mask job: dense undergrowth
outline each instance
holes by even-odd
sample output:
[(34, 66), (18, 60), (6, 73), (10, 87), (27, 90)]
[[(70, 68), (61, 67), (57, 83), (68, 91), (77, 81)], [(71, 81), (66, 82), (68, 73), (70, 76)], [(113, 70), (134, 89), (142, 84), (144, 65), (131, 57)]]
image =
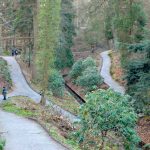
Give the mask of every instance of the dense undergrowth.
[(103, 83), (103, 79), (99, 74), (97, 66), (96, 68), (96, 63), (94, 59), (90, 57), (88, 57), (84, 60), (79, 60), (73, 65), (72, 70), (71, 70), (69, 75), (70, 77), (76, 85), (78, 85), (86, 89), (86, 93), (88, 91), (91, 91), (98, 88), (98, 86), (102, 84)]
[(0, 150), (4, 150), (5, 143), (5, 139), (4, 141), (1, 137), (0, 140)]
[(5, 86), (9, 88), (11, 88), (12, 84), (12, 82), (8, 68), (6, 61), (1, 58), (0, 59), (0, 87), (3, 88), (1, 87)]

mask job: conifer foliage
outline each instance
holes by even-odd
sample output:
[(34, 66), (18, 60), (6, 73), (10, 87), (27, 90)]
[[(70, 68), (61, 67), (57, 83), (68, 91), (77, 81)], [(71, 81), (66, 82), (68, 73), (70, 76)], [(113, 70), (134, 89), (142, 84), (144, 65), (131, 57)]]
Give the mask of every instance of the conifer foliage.
[(39, 35), (38, 33), (39, 39), (39, 50), (36, 56), (36, 59), (39, 65), (38, 65), (41, 75), (43, 81), (42, 84), (42, 96), (41, 103), (44, 104), (46, 103), (45, 97), (45, 93), (48, 87), (48, 80), (49, 76), (54, 68), (54, 61), (55, 61), (54, 57), (56, 45), (57, 45), (58, 37), (60, 31), (59, 27), (60, 23), (60, 15), (61, 1), (59, 0), (42, 0), (40, 6), (39, 23)]
[(56, 49), (56, 59), (55, 63), (58, 69), (62, 69), (66, 67), (70, 67), (72, 66), (74, 61), (73, 56), (71, 49), (71, 48), (73, 45), (73, 38), (75, 34), (74, 21), (73, 1), (74, 0), (62, 0), (61, 3), (61, 19), (60, 28), (61, 30), (59, 40), (58, 47)]

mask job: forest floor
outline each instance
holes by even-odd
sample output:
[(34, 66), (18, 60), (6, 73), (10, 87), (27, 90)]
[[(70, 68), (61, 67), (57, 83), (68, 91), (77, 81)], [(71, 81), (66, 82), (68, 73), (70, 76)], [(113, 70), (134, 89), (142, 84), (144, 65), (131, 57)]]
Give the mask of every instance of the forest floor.
[(144, 143), (148, 144), (149, 143), (150, 145), (150, 116), (146, 116), (141, 118), (140, 118), (138, 122), (138, 124), (137, 131), (143, 142)]
[(125, 86), (126, 82), (125, 79), (123, 79), (125, 73), (124, 72), (121, 66), (120, 58), (121, 60), (120, 56), (121, 57), (119, 53), (115, 51), (111, 51), (109, 54), (109, 55), (111, 59), (111, 68), (110, 72), (112, 76), (112, 77), (115, 81), (119, 82), (120, 85)]

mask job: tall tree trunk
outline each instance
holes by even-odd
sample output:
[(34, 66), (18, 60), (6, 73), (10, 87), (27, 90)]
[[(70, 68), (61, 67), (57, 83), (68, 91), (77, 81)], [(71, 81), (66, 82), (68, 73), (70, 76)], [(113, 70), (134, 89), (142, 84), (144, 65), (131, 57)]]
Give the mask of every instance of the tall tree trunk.
[(3, 46), (2, 41), (2, 25), (0, 23), (0, 55), (2, 55), (3, 51), (3, 47), (2, 44)]
[(43, 63), (44, 63), (43, 72), (43, 77), (42, 88), (41, 99), (40, 103), (43, 105), (47, 104), (46, 103), (46, 100), (45, 95), (48, 85), (48, 71), (49, 73), (48, 68), (48, 57), (46, 56)]
[(102, 138), (102, 142), (99, 150), (103, 150), (105, 146), (105, 138), (107, 135), (107, 131), (103, 131), (101, 132)]
[[(132, 12), (132, 8), (133, 0), (130, 0), (129, 4), (130, 6), (130, 11), (129, 9), (130, 13), (130, 18), (132, 21), (132, 16), (133, 16)], [(129, 36), (131, 37), (133, 28), (133, 27), (132, 25), (129, 29)], [(130, 39), (129, 43), (130, 41), (132, 44), (131, 38)]]

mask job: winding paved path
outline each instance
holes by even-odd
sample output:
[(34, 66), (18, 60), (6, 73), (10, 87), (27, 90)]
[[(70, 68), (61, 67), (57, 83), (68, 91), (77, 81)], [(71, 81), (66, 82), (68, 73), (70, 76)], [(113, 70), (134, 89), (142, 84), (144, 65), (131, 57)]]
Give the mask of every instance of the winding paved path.
[[(4, 132), (4, 136), (7, 140), (6, 145), (6, 149), (9, 150), (66, 150), (66, 148), (61, 145), (54, 140), (50, 137), (48, 135), (40, 125), (39, 125), (34, 122), (27, 119), (22, 118), (10, 113), (4, 112), (0, 110), (0, 132)], [(27, 96), (34, 100), (35, 102), (39, 103), (40, 101), (41, 96), (30, 88), (25, 79), (21, 71), (20, 67), (16, 61), (14, 57), (3, 57), (7, 62), (9, 66), (11, 76), (14, 86), (15, 84), (15, 88), (12, 93), (8, 94), (8, 97), (17, 96)], [(113, 90), (124, 94), (126, 90), (115, 81), (112, 78), (110, 74), (111, 61), (109, 56), (108, 55), (109, 51), (108, 51), (100, 53), (103, 60), (103, 63), (101, 71), (101, 75), (104, 79), (104, 82), (110, 86)], [(59, 107), (59, 106), (52, 104), (52, 102), (47, 101), (47, 104), (52, 106), (55, 110), (61, 112), (62, 116), (67, 117), (70, 121), (74, 122), (75, 121), (79, 121), (79, 119), (75, 116)], [(0, 96), (0, 101), (2, 100), (2, 96)]]
[(66, 148), (51, 138), (42, 127), (33, 121), (20, 117), (10, 113), (4, 112), (0, 110), (0, 132), (4, 134), (1, 135), (6, 139), (6, 144), (5, 149), (8, 150), (67, 150), (67, 148)]
[[(1, 57), (7, 61), (9, 67), (11, 78), (15, 87), (12, 93), (11, 93), (7, 95), (8, 97), (17, 96), (26, 96), (32, 99), (37, 103), (39, 103), (41, 98), (40, 94), (36, 93), (35, 91), (30, 88), (25, 79), (23, 75), (19, 65), (15, 59), (16, 58), (12, 57), (8, 56), (10, 57)], [(73, 122), (78, 121), (78, 118), (69, 112), (64, 110), (60, 107), (54, 104), (50, 101), (47, 100), (47, 105), (49, 105), (53, 107), (55, 111), (59, 112), (62, 116), (67, 118), (71, 121)], [(0, 100), (2, 101), (2, 96), (0, 96)]]
[(117, 92), (122, 93), (120, 94), (125, 94), (125, 88), (123, 86), (119, 85), (119, 83), (114, 80), (111, 76), (110, 72), (111, 64), (111, 60), (108, 54), (109, 54), (109, 51), (106, 51), (104, 52), (101, 53), (102, 60), (103, 58), (103, 63), (100, 74), (102, 74), (100, 75), (104, 78), (104, 82), (108, 85), (110, 86), (110, 88)]
[[(27, 119), (22, 118), (10, 113), (4, 112), (0, 109), (0, 133), (2, 132), (3, 133), (4, 131), (4, 135), (3, 135), (6, 140), (6, 150), (67, 150), (67, 148), (66, 148), (54, 140), (50, 137), (48, 135), (43, 129), (41, 126), (36, 123)], [(34, 100), (35, 102), (39, 103), (40, 101), (41, 96), (30, 88), (25, 79), (22, 73), (19, 65), (16, 61), (14, 57), (3, 57), (7, 62), (9, 67), (11, 78), (13, 82), (14, 86), (14, 88), (13, 92), (7, 95), (8, 97), (17, 96), (27, 96)], [(66, 117), (72, 121), (78, 121), (78, 118), (70, 113), (64, 110), (58, 106), (57, 105), (53, 105), (51, 102), (47, 101), (47, 105), (51, 105), (55, 110), (61, 112), (62, 116)], [(2, 101), (2, 95), (0, 95), (0, 101)]]

